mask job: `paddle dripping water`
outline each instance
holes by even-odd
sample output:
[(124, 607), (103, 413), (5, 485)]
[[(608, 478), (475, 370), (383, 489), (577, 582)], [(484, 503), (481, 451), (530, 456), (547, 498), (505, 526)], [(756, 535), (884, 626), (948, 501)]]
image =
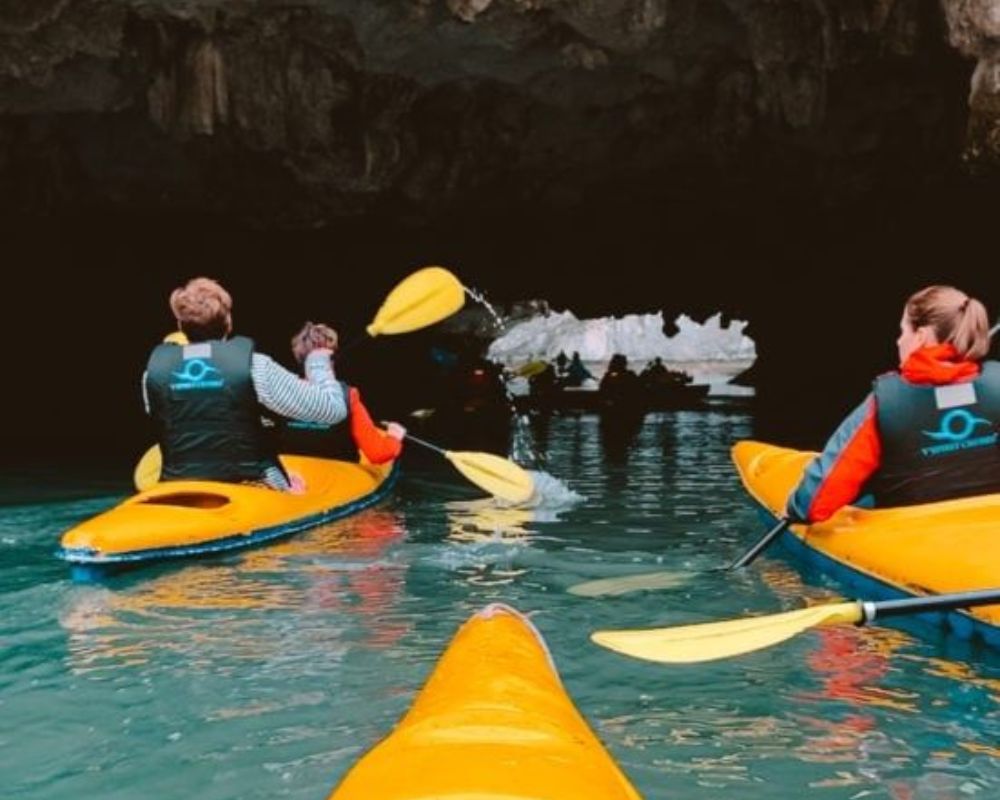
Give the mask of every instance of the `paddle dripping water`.
[[(519, 414), (516, 408), (514, 398), (507, 381), (507, 374), (504, 372), (503, 388), (513, 421), (513, 429), (510, 456), (520, 464), (532, 467), (538, 467), (544, 465), (544, 456), (534, 447), (527, 414)], [(488, 300), (483, 292), (466, 286), (465, 291), (472, 299), (481, 305), (490, 315), (498, 335), (505, 329), (505, 319)]]

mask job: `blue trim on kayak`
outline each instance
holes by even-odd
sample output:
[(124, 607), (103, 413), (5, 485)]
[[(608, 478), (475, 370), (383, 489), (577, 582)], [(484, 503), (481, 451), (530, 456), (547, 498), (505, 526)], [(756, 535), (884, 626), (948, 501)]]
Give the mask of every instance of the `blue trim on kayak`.
[(102, 554), (91, 548), (59, 548), (54, 555), (70, 563), (95, 567), (142, 563), (160, 560), (211, 554), (247, 548), (278, 539), (354, 514), (382, 500), (390, 491), (398, 478), (399, 470), (398, 464), (394, 464), (390, 472), (374, 491), (355, 500), (290, 522), (192, 545), (159, 548), (111, 554)]
[[(908, 598), (916, 595), (854, 568), (813, 547), (790, 530), (785, 530), (776, 544), (789, 555), (859, 592), (866, 599), (879, 600)], [(966, 641), (978, 638), (991, 647), (1000, 650), (1000, 628), (961, 611), (916, 613), (908, 618), (918, 620), (939, 630), (943, 629)], [(758, 504), (759, 515), (769, 526), (777, 523), (778, 517), (765, 507)], [(892, 622), (898, 624), (903, 618), (893, 618)]]

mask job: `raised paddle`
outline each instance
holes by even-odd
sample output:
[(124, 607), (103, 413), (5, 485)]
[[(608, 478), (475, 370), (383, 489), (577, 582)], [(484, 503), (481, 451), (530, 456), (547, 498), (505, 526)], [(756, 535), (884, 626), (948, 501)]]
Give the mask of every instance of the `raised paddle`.
[[(416, 271), (400, 282), (389, 293), (366, 330), (369, 336), (388, 335), (410, 332), (436, 323), (456, 312), (464, 305), (466, 294), (464, 287), (451, 272), (441, 266), (429, 266)], [(134, 471), (133, 477), (136, 488), (140, 491), (146, 490), (159, 481), (162, 462), (158, 446), (153, 446), (143, 455)], [(168, 335), (165, 340), (182, 345), (188, 343), (182, 332), (175, 332)]]
[(441, 266), (429, 266), (414, 272), (395, 286), (377, 312), (373, 320), (365, 329), (369, 336), (401, 334), (421, 329), (449, 317), (463, 307), (466, 296), (466, 289), (451, 272)]
[(470, 481), (490, 494), (514, 504), (522, 503), (530, 499), (534, 492), (534, 483), (529, 473), (510, 460), (493, 454), (471, 451), (450, 451), (407, 433), (406, 438), (443, 456)]
[(341, 356), (361, 343), (381, 335), (392, 335), (410, 332), (432, 325), (455, 313), (463, 307), (467, 293), (465, 288), (451, 272), (441, 266), (429, 266), (416, 271), (398, 283), (389, 294), (366, 329), (366, 333), (339, 347), (337, 353)]
[(662, 663), (693, 663), (732, 657), (774, 645), (812, 628), (841, 624), (865, 625), (881, 618), (996, 604), (1000, 604), (1000, 588), (958, 593), (934, 595), (883, 601), (855, 601), (824, 605), (771, 615), (709, 623), (641, 630), (596, 631), (590, 638), (599, 645), (634, 658)]
[(730, 571), (748, 566), (760, 556), (768, 546), (780, 536), (790, 524), (790, 520), (783, 518), (742, 555), (727, 567), (700, 571), (661, 571), (617, 577), (612, 577), (588, 581), (569, 587), (568, 592), (575, 595), (588, 597), (617, 596), (637, 591), (652, 591), (679, 587), (697, 575), (703, 575), (707, 573)]

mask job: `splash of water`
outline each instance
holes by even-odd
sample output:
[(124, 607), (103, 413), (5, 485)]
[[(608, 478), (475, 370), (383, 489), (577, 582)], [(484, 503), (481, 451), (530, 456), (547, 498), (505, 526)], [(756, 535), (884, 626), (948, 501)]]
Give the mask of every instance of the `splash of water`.
[[(528, 508), (538, 510), (564, 510), (585, 501), (585, 497), (572, 489), (559, 479), (547, 472), (531, 470), (530, 474), (535, 488), (533, 495), (526, 501), (516, 506), (520, 508)], [(504, 503), (499, 499), (497, 503)]]
[(503, 317), (489, 301), (483, 292), (471, 287), (465, 286), (464, 288), (469, 297), (483, 306), (491, 316), (496, 326), (498, 332), (503, 329)]
[(557, 523), (562, 513), (583, 501), (584, 497), (547, 472), (530, 471), (535, 490), (529, 500), (516, 504), (509, 503), (495, 497), (446, 502), (451, 530), (449, 538), (467, 543), (488, 544), (536, 541), (540, 535), (534, 523)]
[[(510, 457), (520, 464), (531, 466), (539, 466), (544, 464), (544, 456), (534, 448), (527, 414), (519, 414), (516, 408), (514, 396), (508, 383), (509, 377), (504, 372), (503, 387), (506, 399), (511, 412), (514, 425)], [(465, 286), (465, 290), (469, 297), (484, 307), (492, 319), (497, 335), (501, 334), (505, 327), (505, 322), (503, 317), (489, 301), (484, 292)]]

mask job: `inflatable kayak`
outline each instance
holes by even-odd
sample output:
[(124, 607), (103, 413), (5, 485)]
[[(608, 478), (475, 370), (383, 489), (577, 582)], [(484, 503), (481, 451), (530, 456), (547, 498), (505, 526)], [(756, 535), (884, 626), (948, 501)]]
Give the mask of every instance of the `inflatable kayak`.
[[(904, 507), (871, 509), (847, 506), (823, 523), (793, 526), (783, 534), (779, 543), (791, 553), (874, 599), (882, 599), (1000, 588), (1000, 493)], [(746, 440), (733, 447), (733, 458), (746, 489), (772, 523), (776, 520), (815, 453), (798, 451)], [(960, 638), (982, 638), (988, 645), (1000, 649), (1000, 606), (993, 605), (964, 611), (942, 612), (921, 617), (948, 627)]]
[(64, 533), (57, 555), (75, 566), (97, 568), (221, 552), (265, 543), (349, 515), (378, 502), (389, 492), (397, 473), (393, 463), (379, 466), (298, 456), (281, 456), (286, 469), (303, 477), (306, 489), (299, 495), (258, 486), (204, 481), (173, 481), (158, 483)]
[(636, 800), (640, 797), (596, 737), (565, 692), (540, 633), (522, 616), (507, 606), (492, 604), (475, 615), (461, 627), (407, 714), (392, 733), (372, 749), (347, 774), (328, 800), (429, 800), (433, 798), (465, 798), (479, 800)]

